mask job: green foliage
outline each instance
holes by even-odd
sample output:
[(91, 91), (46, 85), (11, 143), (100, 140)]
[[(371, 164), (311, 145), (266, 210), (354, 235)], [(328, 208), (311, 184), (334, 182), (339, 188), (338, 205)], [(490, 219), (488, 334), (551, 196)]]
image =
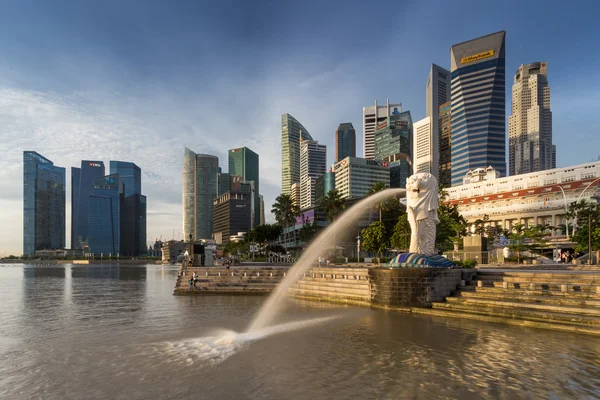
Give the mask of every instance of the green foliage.
[(322, 198), (318, 206), (323, 210), (327, 217), (328, 221), (332, 222), (341, 214), (345, 207), (345, 203), (337, 189), (333, 189)]
[(528, 251), (532, 252), (536, 249), (542, 249), (547, 247), (548, 240), (545, 231), (548, 228), (544, 226), (528, 227), (522, 224), (514, 224), (512, 230), (508, 234), (508, 238), (512, 243), (507, 247), (516, 254), (517, 262), (520, 263), (523, 258), (523, 253)]
[(383, 223), (379, 221), (375, 221), (370, 225), (366, 228), (361, 231), (361, 235), (363, 239), (362, 244), (362, 248), (367, 251), (376, 253), (380, 254), (388, 248), (388, 244), (385, 239), (385, 227)]
[[(375, 208), (379, 213), (379, 221), (382, 222), (383, 215), (383, 211), (387, 210), (390, 205), (390, 199), (385, 199), (375, 204)], [(383, 182), (376, 182), (370, 189), (367, 195), (367, 197), (387, 189), (389, 187)]]
[(454, 244), (459, 242), (461, 237), (466, 235), (467, 222), (459, 213), (457, 205), (449, 205), (444, 202), (445, 198), (441, 197), (438, 209), (438, 218), (440, 222), (437, 226), (436, 233), (436, 247), (441, 251), (448, 251), (454, 249)]
[(268, 243), (276, 241), (282, 233), (282, 227), (277, 224), (264, 224), (255, 227), (246, 233), (244, 240), (250, 243), (256, 243), (264, 245)]
[[(274, 215), (280, 226), (284, 226), (284, 233), (286, 228), (296, 222), (296, 218), (300, 213), (299, 207), (296, 203), (295, 205), (294, 202), (289, 194), (280, 194), (276, 199), (271, 211)], [(288, 240), (285, 240), (286, 245)]]
[(567, 218), (573, 220), (576, 224), (575, 232), (571, 239), (577, 243), (576, 251), (588, 251), (591, 233), (591, 252), (600, 248), (600, 232), (598, 226), (600, 223), (600, 206), (596, 203), (590, 203), (582, 200), (576, 203), (572, 203), (569, 207), (569, 211), (567, 214)]
[(301, 241), (305, 243), (309, 243), (319, 232), (322, 228), (321, 225), (320, 227), (315, 219), (313, 222), (305, 222), (299, 232), (299, 236)]
[(477, 264), (477, 261), (472, 259), (469, 259), (461, 261), (459, 260), (454, 260), (453, 263), (463, 268), (475, 268)]
[(406, 214), (402, 214), (399, 218), (396, 224), (390, 241), (391, 247), (395, 249), (407, 251), (410, 245), (410, 241), (411, 233), (410, 225)]

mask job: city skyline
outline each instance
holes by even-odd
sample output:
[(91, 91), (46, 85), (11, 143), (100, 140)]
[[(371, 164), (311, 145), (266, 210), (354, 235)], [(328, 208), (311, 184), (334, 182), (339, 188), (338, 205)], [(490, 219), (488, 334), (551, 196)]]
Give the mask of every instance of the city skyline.
[[(41, 3), (35, 16), (14, 5), (6, 8), (1, 16), (5, 39), (19, 34), (20, 42), (5, 41), (6, 55), (0, 63), (0, 123), (3, 141), (0, 148), (7, 157), (0, 161), (2, 185), (0, 197), (0, 224), (22, 228), (22, 168), (19, 151), (32, 149), (63, 166), (77, 165), (81, 159), (131, 159), (142, 168), (148, 200), (148, 239), (170, 236), (173, 229), (181, 231), (181, 158), (184, 146), (216, 156), (224, 163), (227, 150), (238, 145), (256, 149), (261, 157), (261, 192), (264, 196), (268, 222), (273, 221), (269, 211), (275, 197), (281, 192), (280, 115), (288, 112), (302, 122), (316, 140), (328, 146), (328, 164), (334, 159), (334, 132), (340, 121), (352, 122), (357, 129), (357, 155), (363, 154), (362, 106), (389, 98), (411, 111), (415, 122), (425, 116), (424, 88), (432, 62), (448, 69), (449, 46), (500, 30), (507, 30), (506, 93), (510, 94), (511, 75), (520, 65), (545, 59), (551, 66), (551, 76), (554, 143), (557, 147), (557, 166), (567, 166), (597, 159), (598, 125), (591, 110), (599, 80), (593, 72), (599, 55), (582, 50), (593, 47), (593, 25), (585, 13), (576, 24), (565, 23), (575, 14), (571, 9), (552, 14), (542, 22), (524, 20), (528, 12), (536, 13), (533, 4), (520, 4), (523, 17), (515, 18), (513, 4), (468, 5), (475, 17), (494, 16), (458, 29), (451, 22), (460, 17), (460, 9), (440, 11), (426, 5), (405, 5), (408, 20), (426, 17), (438, 22), (433, 30), (409, 23), (389, 39), (403, 40), (403, 54), (412, 56), (409, 65), (373, 65), (372, 59), (390, 46), (376, 43), (375, 22), (377, 14), (365, 5), (353, 4), (340, 11), (346, 16), (361, 15), (345, 21), (371, 21), (354, 35), (333, 31), (324, 21), (312, 21), (310, 30), (280, 24), (270, 9), (264, 21), (253, 21), (244, 26), (253, 33), (247, 38), (238, 30), (214, 32), (221, 37), (212, 46), (225, 48), (211, 56), (217, 68), (198, 73), (201, 57), (212, 52), (208, 38), (199, 56), (193, 57), (182, 50), (202, 36), (202, 19), (220, 21), (226, 17), (212, 8), (203, 13), (187, 4), (169, 9), (155, 5), (147, 6), (148, 22), (138, 19), (135, 24), (118, 20), (117, 14), (135, 20), (135, 9), (106, 4), (104, 18), (95, 28), (86, 21), (97, 19), (94, 6), (64, 7), (62, 16), (50, 5)], [(0, 232), (0, 252), (19, 254), (23, 246), (11, 236), (22, 236)], [(222, 128), (231, 118), (233, 108), (237, 111), (235, 118), (247, 123), (245, 135), (224, 133)], [(39, 41), (40, 30), (16, 26), (9, 22), (25, 12), (33, 25), (44, 26), (44, 44)], [(241, 51), (239, 64), (225, 60), (227, 52), (242, 49), (249, 43), (253, 51)], [(550, 23), (558, 27), (542, 36), (532, 37), (526, 33)], [(141, 39), (156, 24), (162, 34), (161, 40)], [(309, 4), (294, 11), (307, 18), (318, 10)], [(318, 11), (324, 18), (340, 12), (339, 8), (328, 5)], [(186, 15), (180, 29), (173, 29), (173, 18)], [(578, 59), (578, 74), (569, 73), (573, 59)], [(572, 146), (573, 140), (586, 140), (588, 147)], [(59, 21), (56, 26), (44, 24), (49, 15)], [(343, 60), (329, 56), (334, 49), (345, 55)], [(258, 27), (265, 23), (268, 27), (270, 40)], [(510, 115), (510, 95), (506, 99), (506, 116)], [(67, 179), (67, 198), (71, 197), (71, 180)], [(98, 39), (100, 30), (107, 33), (103, 40)], [(282, 49), (297, 48), (282, 56)], [(169, 55), (169, 63), (160, 61)], [(67, 233), (71, 223), (67, 217)]]

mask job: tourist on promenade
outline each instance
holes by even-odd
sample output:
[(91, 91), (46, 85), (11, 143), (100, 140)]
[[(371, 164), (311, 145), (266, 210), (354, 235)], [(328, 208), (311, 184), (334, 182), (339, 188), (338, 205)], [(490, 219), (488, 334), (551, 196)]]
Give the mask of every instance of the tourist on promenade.
[(188, 280), (189, 284), (189, 290), (193, 290), (194, 286), (194, 281), (193, 277), (190, 277), (189, 282)]
[(331, 256), (327, 255), (326, 260), (326, 265), (329, 266), (330, 266), (330, 257)]
[(319, 267), (322, 267), (323, 259), (322, 255), (321, 257), (320, 255), (318, 258), (318, 263)]

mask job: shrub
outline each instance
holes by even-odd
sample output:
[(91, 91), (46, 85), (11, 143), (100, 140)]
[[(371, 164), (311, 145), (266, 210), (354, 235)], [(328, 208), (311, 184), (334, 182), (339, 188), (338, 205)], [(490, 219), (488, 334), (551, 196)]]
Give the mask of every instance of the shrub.
[(469, 259), (461, 261), (462, 260), (453, 260), (453, 262), (454, 264), (463, 268), (475, 268), (477, 264), (477, 261), (475, 260)]

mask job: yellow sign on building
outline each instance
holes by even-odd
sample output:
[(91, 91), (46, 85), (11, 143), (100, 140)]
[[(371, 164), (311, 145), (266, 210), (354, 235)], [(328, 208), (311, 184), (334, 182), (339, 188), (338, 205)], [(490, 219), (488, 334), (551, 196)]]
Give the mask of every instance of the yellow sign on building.
[(464, 64), (480, 60), (486, 58), (494, 56), (494, 50), (489, 50), (484, 52), (469, 56), (461, 59), (461, 63)]

